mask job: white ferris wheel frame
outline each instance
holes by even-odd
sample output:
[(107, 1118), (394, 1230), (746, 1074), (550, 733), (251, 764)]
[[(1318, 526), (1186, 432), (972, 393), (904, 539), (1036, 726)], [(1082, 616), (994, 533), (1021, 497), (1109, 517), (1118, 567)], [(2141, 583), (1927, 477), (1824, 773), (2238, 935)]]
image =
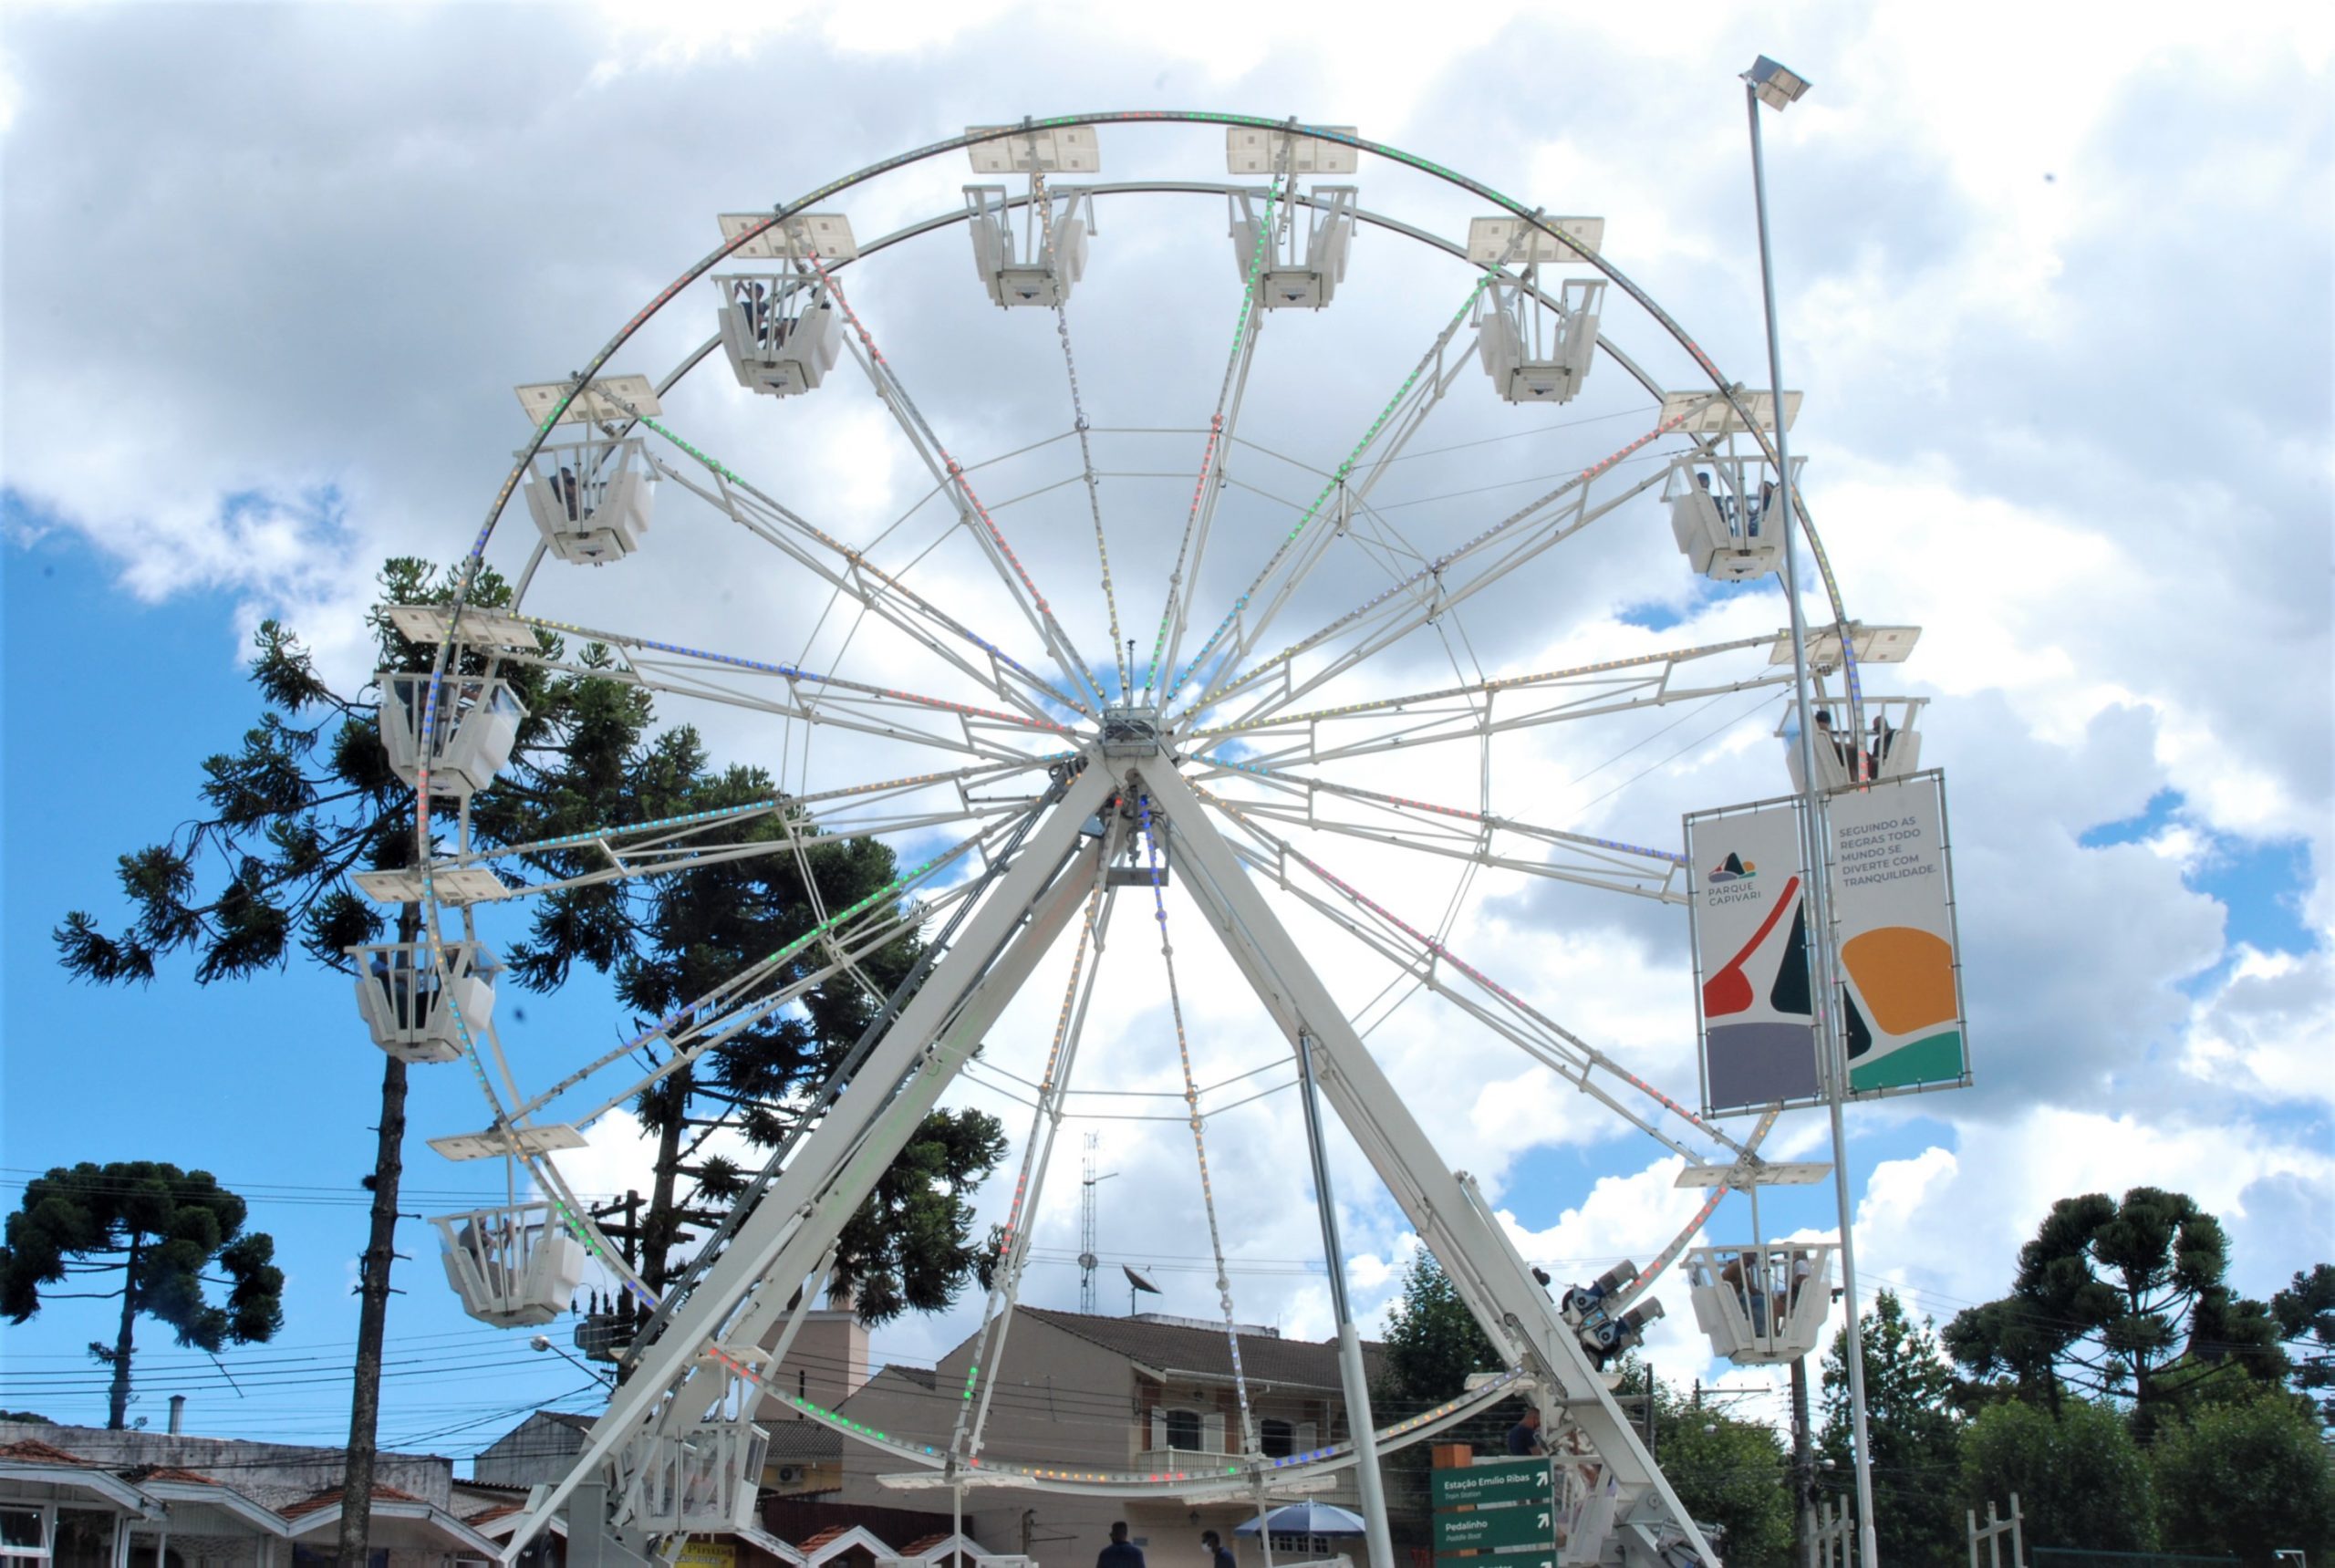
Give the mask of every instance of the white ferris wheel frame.
[[(1133, 802), (1170, 828), (1188, 890), (1292, 1047), (1312, 1046), (1323, 1096), (1555, 1428), (1578, 1430), (1620, 1484), (1624, 1545), (1653, 1561), (1660, 1540), (1681, 1539), (1707, 1563), (1716, 1561), (1568, 1325), (1469, 1180), (1443, 1163), (1254, 881), (1263, 877), (1676, 1151), (1703, 1156), (1624, 1102), (1620, 1090), (1642, 1091), (1720, 1144), (1749, 1181), (1768, 1123), (1740, 1142), (1686, 1110), (1305, 856), (1272, 826), (1318, 829), (1680, 903), (1676, 856), (1286, 772), (1292, 765), (1790, 681), (1789, 671), (1697, 687), (1694, 662), (1772, 641), (1758, 639), (1306, 711), (1297, 704), (1317, 687), (1500, 578), (1646, 484), (1591, 507), (1591, 483), (1620, 459), (1721, 404), (1769, 462), (1777, 455), (1748, 398), (1646, 294), (1594, 249), (1575, 253), (1660, 324), (1711, 379), (1711, 393), (1633, 443), (1329, 626), (1259, 662), (1260, 639), (1321, 551), (1322, 529), (1292, 556), (1288, 542), (1187, 662), (1186, 556), (1180, 553), (1144, 695), (1172, 671), (1156, 703), (1134, 703), (1131, 658), (1113, 704), (972, 489), (845, 303), (849, 348), (973, 533), (1063, 677), (1062, 683), (1013, 659), (899, 580), (619, 401), (627, 430), (648, 422), (697, 465), (658, 456), (656, 466), (996, 695), (995, 708), (908, 693), (789, 666), (732, 659), (608, 630), (474, 609), (468, 599), (493, 527), (553, 431), (624, 345), (657, 311), (730, 254), (839, 192), (909, 164), (1000, 138), (989, 128), (880, 161), (774, 210), (676, 278), (575, 375), (495, 496), (437, 628), (440, 648), (420, 728), (426, 734), (456, 647), (481, 637), (505, 660), (562, 665), (528, 645), (538, 626), (628, 651), (623, 678), (646, 687), (904, 739), (954, 753), (955, 768), (601, 834), (607, 870), (513, 890), (524, 895), (709, 858), (690, 842), (707, 819), (776, 815), (799, 860), (806, 835), (974, 825), (967, 837), (847, 911), (818, 909), (813, 935), (656, 1025), (669, 1060), (579, 1119), (586, 1122), (826, 979), (857, 971), (858, 959), (944, 908), (955, 931), (841, 1090), (766, 1173), (767, 1189), (632, 1350), (631, 1367), (566, 1480), (534, 1500), (504, 1550), (507, 1563), (630, 1441), (683, 1438), (782, 1356), (840, 1229), (1042, 957), (1084, 908), (1107, 909), (1107, 867), (1134, 840)], [(547, 1156), (562, 1140), (530, 1118), (638, 1041), (528, 1097), (511, 1077), (491, 1026), (465, 1049), (495, 1115), (483, 1139), (526, 1167), (589, 1242), (597, 1231)], [(1027, 119), (1009, 134), (1120, 123), (1244, 126), (1349, 146), (1440, 178), (1520, 219), (1516, 233), (1564, 237), (1538, 213), (1452, 171), (1337, 129), (1214, 112), (1136, 111)], [(462, 878), (545, 845), (471, 851), (465, 802), (454, 856), (436, 854), (427, 780), (416, 792), (421, 900), (431, 944), (477, 937)], [(1437, 358), (1468, 316), (1464, 307), (1376, 426), (1338, 472), (1341, 482), (1387, 425), (1397, 451), (1452, 379)], [(1803, 504), (1793, 506), (1832, 606), (1853, 732), (1863, 695), (1842, 596)], [(1238, 391), (1258, 334), (1247, 330), (1210, 428), (1209, 452), (1237, 439)], [(1194, 576), (1222, 472), (1206, 460), (1185, 538)], [(907, 913), (901, 896), (964, 857), (989, 868)], [(814, 940), (826, 961), (782, 989), (756, 994), (754, 984)], [(1253, 189), (1203, 181), (1082, 185), (1086, 195)], [(1466, 259), (1465, 247), (1389, 217), (1349, 207), (1354, 217)], [(1292, 656), (1348, 634), (1360, 639), (1323, 670), (1296, 678)], [(937, 1457), (960, 1485), (1012, 1472), (960, 1451)], [(1399, 711), (1405, 729), (1322, 744), (1322, 731), (1366, 722)], [(1023, 1482), (1126, 1496), (1138, 1481), (1022, 1476)], [(1721, 1186), (1669, 1250), (1630, 1287), (1640, 1291), (1687, 1241), (1728, 1188)], [(865, 245), (862, 255), (966, 218), (955, 211)], [(1232, 776), (1287, 795), (1230, 801), (1208, 787)], [(1662, 400), (1664, 389), (1602, 336), (1596, 347)], [(1043, 793), (976, 794), (1043, 767)], [(907, 804), (936, 784), (957, 792), (954, 813)], [(1005, 205), (1052, 213), (1042, 178)], [(1323, 796), (1376, 817), (1339, 823), (1318, 811)], [(1238, 760), (1214, 753), (1229, 736), (1257, 749)], [(665, 379), (669, 387), (718, 345), (703, 345)], [(608, 1522), (621, 1533), (627, 1505), (619, 1488)], [(1493, 849), (1506, 834), (1540, 858)], [(1217, 674), (1193, 679), (1220, 648)]]

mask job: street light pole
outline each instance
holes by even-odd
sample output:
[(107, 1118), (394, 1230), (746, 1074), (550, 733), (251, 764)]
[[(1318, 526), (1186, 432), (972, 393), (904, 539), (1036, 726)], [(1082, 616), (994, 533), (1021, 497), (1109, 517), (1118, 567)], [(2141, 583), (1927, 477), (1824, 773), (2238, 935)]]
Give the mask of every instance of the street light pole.
[(1845, 1143), (1843, 1107), (1849, 1069), (1838, 1024), (1821, 796), (1812, 727), (1805, 626), (1799, 591), (1796, 493), (1788, 449), (1779, 332), (1765, 189), (1760, 105), (1763, 99), (1780, 110), (1807, 91), (1807, 81), (1762, 55), (1743, 78), (1746, 87), (1778, 473), (1777, 497), (1784, 542), (1783, 579), (1789, 608), (1801, 776), (1803, 867), (1810, 928), (1805, 946), (1825, 1070), (1824, 1089), (1831, 1124), (1844, 1294), (1861, 1564), (1865, 1568), (1879, 1568), (1873, 1511), (1860, 1308), (1852, 1241), (1852, 1205)]

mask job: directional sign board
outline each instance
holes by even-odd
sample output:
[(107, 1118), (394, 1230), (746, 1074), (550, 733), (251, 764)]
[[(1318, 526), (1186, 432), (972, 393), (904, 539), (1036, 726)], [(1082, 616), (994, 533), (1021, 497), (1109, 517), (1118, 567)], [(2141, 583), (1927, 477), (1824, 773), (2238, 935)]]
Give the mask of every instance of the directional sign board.
[(1547, 1459), (1528, 1459), (1518, 1461), (1432, 1469), (1432, 1508), (1440, 1511), (1465, 1505), (1502, 1502), (1547, 1502), (1552, 1498), (1552, 1473)]
[(1552, 1503), (1544, 1501), (1462, 1512), (1438, 1512), (1434, 1516), (1435, 1549), (1438, 1554), (1466, 1550), (1496, 1551), (1516, 1548), (1531, 1548), (1545, 1551), (1553, 1548), (1555, 1522)]
[(1558, 1568), (1561, 1554), (1552, 1544), (1543, 1543), (1534, 1551), (1506, 1553), (1492, 1558), (1442, 1555), (1436, 1558), (1436, 1568)]

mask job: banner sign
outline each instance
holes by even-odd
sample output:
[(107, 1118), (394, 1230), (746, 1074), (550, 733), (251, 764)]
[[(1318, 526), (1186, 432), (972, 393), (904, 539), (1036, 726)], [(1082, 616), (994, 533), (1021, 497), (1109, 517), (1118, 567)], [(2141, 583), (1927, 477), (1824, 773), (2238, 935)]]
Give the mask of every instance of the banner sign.
[(1705, 1115), (1718, 1116), (1819, 1097), (1819, 1044), (1812, 1007), (1799, 805), (1790, 802), (1691, 815), (1685, 823), (1691, 888), (1690, 900)]
[(1941, 776), (1935, 771), (1842, 791), (1827, 797), (1831, 907), (1843, 999), (1842, 1023), (1850, 1069), (1850, 1098), (1967, 1085), (1969, 1075)]

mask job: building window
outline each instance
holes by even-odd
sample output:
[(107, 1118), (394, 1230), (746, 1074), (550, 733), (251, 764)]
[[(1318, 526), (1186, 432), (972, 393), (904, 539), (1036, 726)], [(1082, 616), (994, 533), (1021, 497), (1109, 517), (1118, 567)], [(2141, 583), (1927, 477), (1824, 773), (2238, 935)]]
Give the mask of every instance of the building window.
[(1286, 1458), (1294, 1452), (1294, 1429), (1291, 1423), (1268, 1417), (1261, 1424), (1261, 1441), (1262, 1455), (1271, 1458)]
[(1168, 1448), (1174, 1449), (1199, 1450), (1202, 1447), (1202, 1417), (1199, 1412), (1186, 1409), (1169, 1409), (1165, 1414), (1165, 1429)]
[(38, 1508), (0, 1507), (0, 1558), (14, 1562), (42, 1562), (48, 1557), (47, 1530), (44, 1511)]

